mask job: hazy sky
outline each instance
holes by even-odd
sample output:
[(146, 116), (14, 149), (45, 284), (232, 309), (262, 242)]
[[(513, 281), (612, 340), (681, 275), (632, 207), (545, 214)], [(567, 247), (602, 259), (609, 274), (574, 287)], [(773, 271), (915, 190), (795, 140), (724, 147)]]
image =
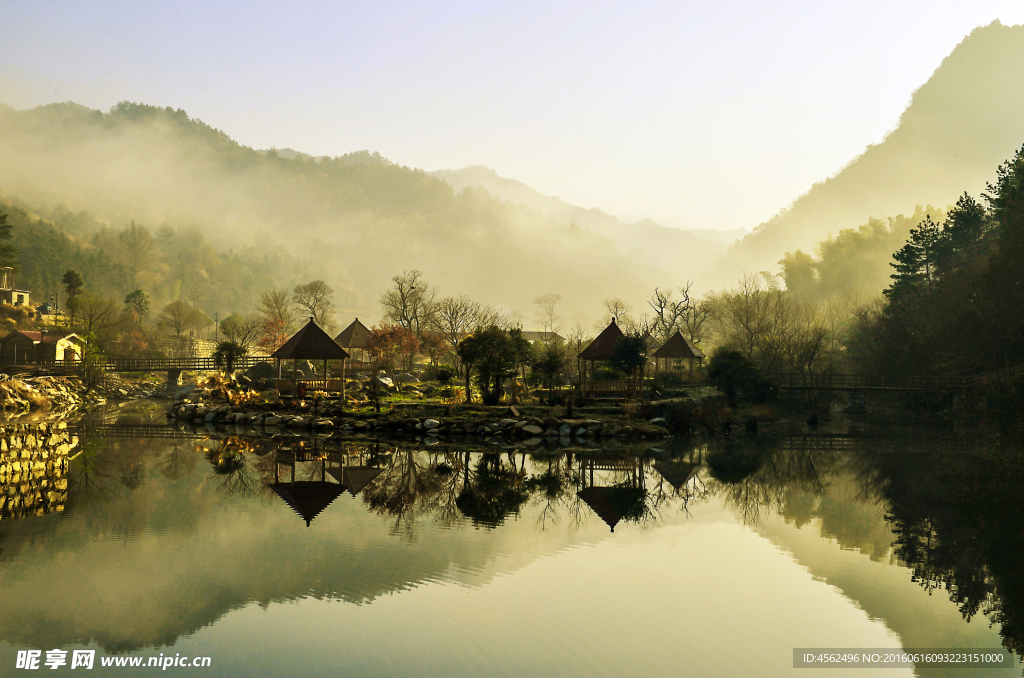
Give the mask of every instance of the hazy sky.
[(912, 93), (971, 29), (998, 19), (1007, 24), (1024, 23), (1024, 1), (897, 2), (882, 0), (847, 2), (517, 2), (224, 2), (181, 0), (163, 3), (0, 0), (0, 100), (19, 108), (68, 99), (105, 111), (121, 99), (179, 108), (255, 148), (290, 147), (320, 156), (370, 148), (401, 164), (432, 169), (482, 164), (552, 195), (629, 218), (648, 216), (690, 227), (752, 228), (892, 130)]

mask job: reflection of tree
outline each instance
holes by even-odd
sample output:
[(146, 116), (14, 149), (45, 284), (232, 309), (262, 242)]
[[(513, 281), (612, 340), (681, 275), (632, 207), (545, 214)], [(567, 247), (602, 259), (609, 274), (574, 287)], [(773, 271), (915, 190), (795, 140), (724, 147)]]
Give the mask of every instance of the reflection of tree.
[(500, 456), (495, 454), (483, 454), (477, 462), (473, 480), (464, 485), (456, 501), (458, 507), (466, 517), (472, 520), (474, 524), (494, 527), (503, 523), (507, 516), (518, 512), (529, 496), (529, 491), (526, 486), (524, 470), (516, 467), (512, 454), (508, 465), (504, 464)]
[(853, 466), (867, 489), (883, 498), (890, 505), (886, 518), (896, 536), (895, 555), (913, 571), (913, 579), (930, 592), (944, 589), (967, 621), (982, 613), (993, 623), (1001, 625), (1004, 646), (1020, 654), (1024, 649), (1024, 541), (1024, 513), (1021, 509), (1020, 487), (1024, 484), (1024, 461), (1007, 451), (989, 459), (955, 450), (941, 450), (928, 454), (863, 454), (854, 459)]
[(69, 495), (76, 498), (89, 498), (93, 497), (102, 498), (109, 494), (109, 485), (114, 475), (110, 457), (104, 453), (103, 441), (96, 439), (86, 439), (81, 441), (81, 453), (69, 463), (68, 473)]
[[(570, 491), (578, 482), (572, 470), (571, 456), (567, 455), (548, 456), (546, 463), (546, 468), (542, 473), (533, 475), (527, 480), (525, 486), (543, 505), (537, 517), (537, 525), (539, 529), (546, 530), (549, 523), (553, 526), (559, 524), (558, 507), (566, 502), (567, 498), (571, 495), (569, 506), (571, 515), (571, 508), (580, 504), (575, 492)], [(580, 514), (577, 508), (576, 515)]]
[(445, 488), (454, 474), (448, 471), (453, 468), (450, 462), (439, 471), (440, 464), (431, 455), (408, 448), (395, 448), (377, 479), (362, 491), (364, 503), (379, 514), (393, 516), (395, 520), (393, 531), (412, 536), (416, 513), (426, 513), (438, 507)]
[(176, 445), (172, 451), (162, 456), (159, 461), (157, 467), (162, 476), (172, 481), (177, 481), (189, 474), (195, 469), (198, 459), (198, 455), (192, 450), (185, 446)]
[(240, 436), (230, 436), (220, 441), (219, 447), (208, 450), (200, 445), (196, 450), (203, 450), (213, 469), (214, 475), (218, 481), (218, 490), (228, 496), (243, 496), (250, 497), (259, 494), (266, 494), (272, 473), (268, 460), (254, 455), (259, 442), (253, 439)]
[(726, 503), (737, 510), (746, 524), (758, 523), (762, 511), (767, 510), (782, 513), (786, 501), (792, 492), (799, 491), (820, 494), (825, 490), (827, 477), (834, 469), (838, 458), (833, 450), (786, 446), (761, 437), (728, 443), (708, 454), (708, 462), (712, 475), (716, 479), (715, 494), (721, 494)]

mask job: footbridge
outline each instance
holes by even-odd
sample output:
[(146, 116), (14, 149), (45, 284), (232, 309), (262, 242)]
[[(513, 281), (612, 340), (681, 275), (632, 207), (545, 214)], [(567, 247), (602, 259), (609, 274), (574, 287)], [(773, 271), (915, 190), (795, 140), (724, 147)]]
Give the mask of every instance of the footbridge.
[(798, 391), (855, 391), (951, 393), (967, 391), (979, 387), (1024, 377), (1024, 364), (996, 371), (966, 376), (901, 376), (846, 374), (841, 373), (831, 374), (775, 374), (770, 377), (779, 389)]

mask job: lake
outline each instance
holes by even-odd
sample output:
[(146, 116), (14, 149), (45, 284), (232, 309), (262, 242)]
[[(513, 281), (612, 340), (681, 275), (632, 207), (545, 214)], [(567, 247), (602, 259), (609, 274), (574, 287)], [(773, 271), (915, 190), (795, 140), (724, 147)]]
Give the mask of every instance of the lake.
[[(221, 676), (455, 676), (792, 675), (794, 648), (1024, 648), (1021, 487), (1024, 467), (1015, 452), (994, 442), (966, 441), (949, 432), (836, 423), (796, 435), (758, 434), (700, 444), (688, 440), (515, 448), (492, 443), (448, 445), (425, 442), (254, 435), (243, 431), (177, 429), (163, 424), (161, 404), (140, 403), (72, 425), (79, 444), (69, 453), (66, 496), (36, 511), (4, 512), (0, 532), (0, 675), (15, 675), (18, 650), (68, 651), (95, 650), (95, 672), (117, 674), (124, 668), (100, 666), (112, 657), (210, 657), (210, 668), (135, 668), (136, 674), (199, 673)], [(919, 668), (857, 669), (856, 675), (975, 675), (975, 669)], [(1019, 675), (1020, 667), (986, 670), (985, 676)], [(1, 490), (14, 497), (21, 486), (9, 482)], [(832, 675), (836, 670), (805, 669), (806, 675)]]

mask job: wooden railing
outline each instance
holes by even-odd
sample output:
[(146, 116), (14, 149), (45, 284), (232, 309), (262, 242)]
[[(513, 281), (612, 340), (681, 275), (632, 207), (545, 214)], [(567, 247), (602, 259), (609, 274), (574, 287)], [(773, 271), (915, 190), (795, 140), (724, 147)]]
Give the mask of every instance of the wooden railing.
[(897, 377), (881, 375), (834, 374), (777, 374), (770, 377), (778, 387), (785, 389), (834, 390), (949, 391), (964, 391), (975, 384), (975, 377), (914, 376), (904, 377)]
[(585, 382), (585, 391), (589, 393), (631, 393), (639, 390), (638, 384), (627, 381), (617, 381), (608, 380), (604, 381), (589, 381)]
[(340, 378), (318, 379), (300, 378), (296, 380), (283, 378), (274, 380), (276, 390), (292, 393), (296, 393), (296, 386), (305, 388), (306, 395), (310, 395), (315, 392), (319, 391), (331, 393), (344, 392), (344, 380)]

